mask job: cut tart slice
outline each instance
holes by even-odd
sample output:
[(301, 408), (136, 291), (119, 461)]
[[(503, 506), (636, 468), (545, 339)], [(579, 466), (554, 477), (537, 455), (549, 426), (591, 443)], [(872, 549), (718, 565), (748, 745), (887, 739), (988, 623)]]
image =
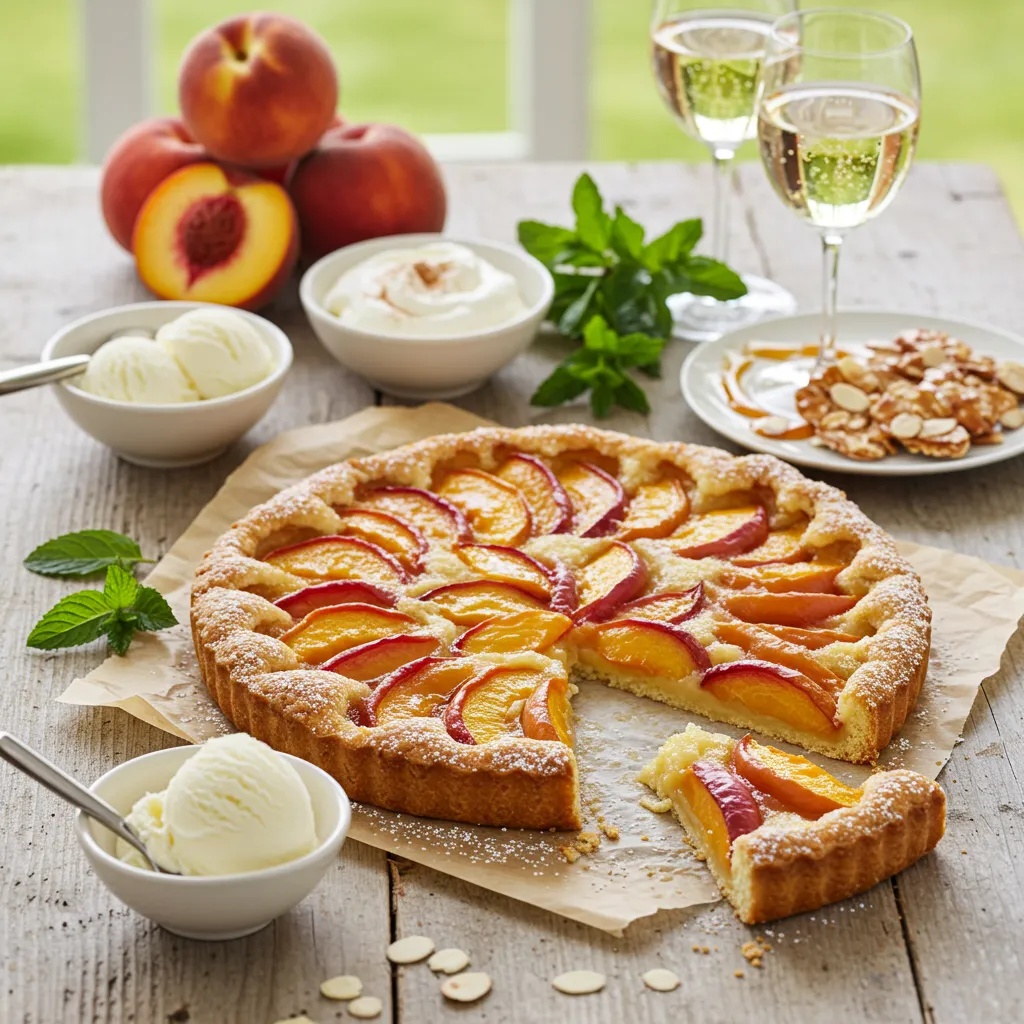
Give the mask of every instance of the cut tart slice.
[(721, 889), (744, 922), (752, 924), (818, 908), (866, 890), (907, 867), (935, 847), (945, 831), (945, 796), (938, 784), (906, 769), (871, 774), (861, 787), (849, 787), (803, 757), (755, 742), (748, 734), (739, 741), (692, 725), (666, 742), (638, 779), (670, 802), (699, 858), (705, 859)]

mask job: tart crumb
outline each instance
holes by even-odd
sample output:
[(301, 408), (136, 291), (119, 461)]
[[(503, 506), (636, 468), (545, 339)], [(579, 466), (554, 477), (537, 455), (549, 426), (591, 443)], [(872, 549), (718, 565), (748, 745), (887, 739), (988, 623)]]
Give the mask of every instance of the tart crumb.
[(734, 973), (734, 977), (742, 979), (745, 976), (743, 970), (735, 970)]
[(757, 968), (763, 968), (763, 958), (764, 954), (771, 951), (772, 947), (765, 940), (763, 936), (757, 935), (754, 940), (743, 943), (741, 947), (741, 953), (751, 966)]
[(644, 796), (639, 801), (639, 805), (645, 809), (657, 814), (667, 813), (671, 808), (671, 801), (669, 798), (657, 799), (651, 796)]
[[(559, 851), (568, 863), (575, 863), (581, 856), (591, 854), (600, 848), (601, 838), (597, 832), (580, 832), (570, 843), (560, 846)], [(618, 833), (616, 829), (614, 838), (618, 838)]]
[(599, 818), (599, 826), (601, 831), (605, 837), (612, 841), (618, 841), (620, 837), (620, 831), (617, 826), (612, 825), (605, 823), (603, 818)]

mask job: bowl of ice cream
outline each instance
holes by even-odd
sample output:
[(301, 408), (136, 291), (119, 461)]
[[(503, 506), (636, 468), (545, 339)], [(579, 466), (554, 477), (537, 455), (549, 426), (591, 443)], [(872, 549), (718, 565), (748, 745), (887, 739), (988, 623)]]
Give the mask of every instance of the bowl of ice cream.
[(90, 788), (123, 815), (159, 866), (178, 874), (158, 873), (147, 867), (141, 855), (96, 822), (79, 813), (75, 823), (76, 836), (92, 868), (120, 901), (172, 932), (191, 938), (219, 941), (251, 934), (303, 901), (335, 861), (350, 826), (351, 808), (344, 790), (331, 776), (305, 761), (276, 751), (240, 732), (202, 744), (162, 750), (125, 762), (99, 778)]
[(92, 357), (83, 375), (52, 386), (62, 407), (77, 425), (131, 463), (161, 468), (195, 465), (215, 457), (257, 423), (272, 405), (292, 364), (293, 354), (289, 339), (275, 324), (253, 313), (208, 303), (153, 301), (120, 306), (83, 317), (59, 330), (44, 346), (43, 360), (86, 353)]
[(317, 338), (339, 362), (366, 378), (373, 386), (397, 396), (418, 399), (450, 398), (474, 390), (529, 346), (549, 310), (554, 292), (553, 278), (543, 264), (519, 248), (488, 241), (453, 238), (435, 233), (383, 237), (351, 245), (324, 256), (307, 270), (300, 283), (300, 298)]

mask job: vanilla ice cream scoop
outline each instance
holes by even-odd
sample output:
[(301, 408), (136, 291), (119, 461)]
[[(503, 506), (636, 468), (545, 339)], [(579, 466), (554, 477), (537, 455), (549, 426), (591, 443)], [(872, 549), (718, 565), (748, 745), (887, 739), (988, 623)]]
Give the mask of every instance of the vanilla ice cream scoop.
[(232, 394), (259, 383), (272, 373), (273, 361), (271, 351), (256, 327), (244, 317), (226, 308), (209, 307), (193, 309), (158, 329), (155, 342), (171, 357), (177, 361), (201, 399), (217, 398)]
[(79, 388), (99, 397), (124, 402), (166, 404), (173, 404), (198, 401), (200, 396), (175, 359), (152, 340), (144, 337), (122, 336), (113, 338), (102, 345), (91, 358), (85, 372), (76, 382)]
[[(162, 792), (147, 794), (138, 800), (125, 820), (143, 841), (152, 859), (165, 869), (186, 875), (209, 876), (250, 872), (289, 862), (310, 853), (318, 845), (311, 798), (296, 768), (267, 745), (243, 732), (208, 740), (199, 751), (182, 765)], [(117, 848), (119, 858), (138, 867), (146, 866), (141, 854), (119, 839)]]

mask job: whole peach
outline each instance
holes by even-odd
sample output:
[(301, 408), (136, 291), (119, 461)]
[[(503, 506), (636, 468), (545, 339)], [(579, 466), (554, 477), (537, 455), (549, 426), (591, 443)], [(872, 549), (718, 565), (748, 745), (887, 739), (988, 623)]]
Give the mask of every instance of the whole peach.
[(446, 217), (446, 193), (440, 169), (420, 140), (397, 126), (382, 124), (351, 124), (332, 129), (323, 136), (317, 148), (300, 162), (288, 186), (300, 221), (302, 243), (305, 253), (312, 258), (354, 242), (384, 235), (441, 231)]
[(101, 204), (103, 216), (112, 235), (124, 249), (131, 251), (132, 232), (139, 211), (149, 194), (167, 176), (184, 166), (208, 159), (202, 146), (196, 141), (180, 119), (172, 117), (160, 117), (145, 121), (128, 130), (111, 148), (104, 162), (101, 184)]
[(263, 167), (286, 164), (311, 150), (330, 123), (338, 101), (338, 80), (331, 55), (322, 38), (299, 21), (277, 13), (254, 13), (231, 18), (197, 36), (185, 51), (179, 73), (179, 103), (185, 123), (212, 156), (246, 167)]

